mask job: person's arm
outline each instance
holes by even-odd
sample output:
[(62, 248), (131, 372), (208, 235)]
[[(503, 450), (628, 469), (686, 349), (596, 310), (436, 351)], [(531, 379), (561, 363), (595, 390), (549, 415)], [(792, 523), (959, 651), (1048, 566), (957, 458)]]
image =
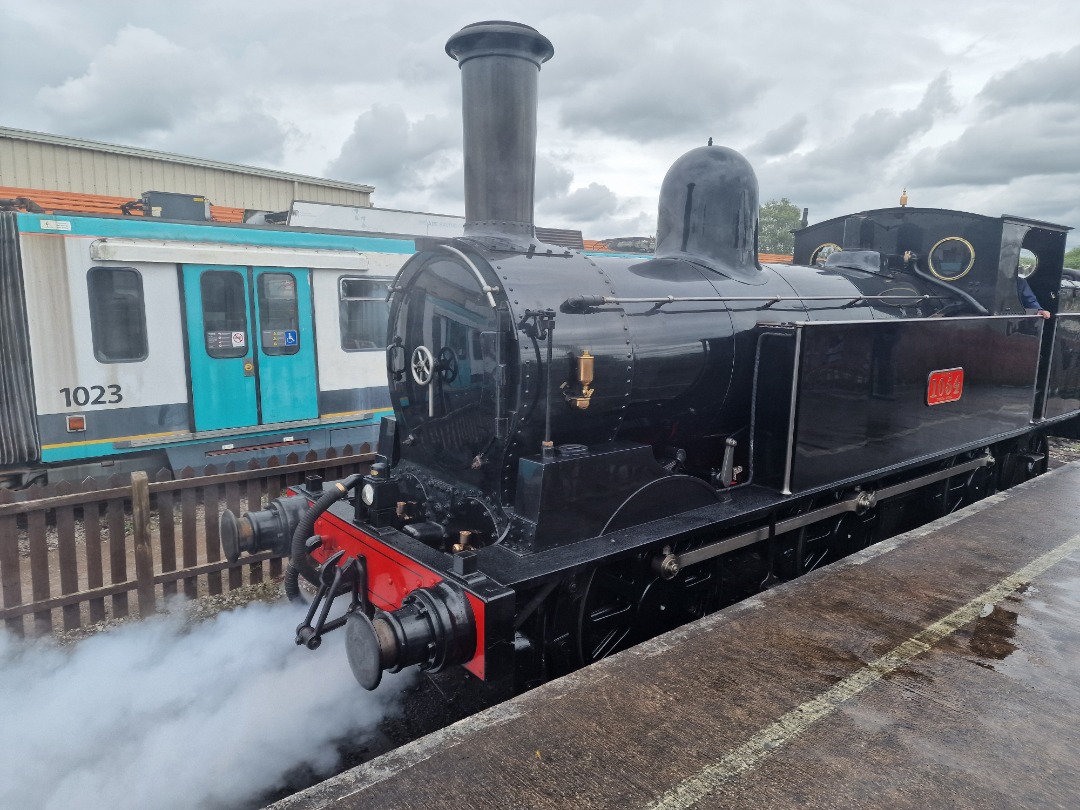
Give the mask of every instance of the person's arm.
[(1043, 308), (1037, 299), (1026, 279), (1018, 276), (1017, 281), (1017, 292), (1023, 307), (1026, 309), (1036, 310), (1036, 314), (1045, 319), (1051, 318), (1051, 313)]

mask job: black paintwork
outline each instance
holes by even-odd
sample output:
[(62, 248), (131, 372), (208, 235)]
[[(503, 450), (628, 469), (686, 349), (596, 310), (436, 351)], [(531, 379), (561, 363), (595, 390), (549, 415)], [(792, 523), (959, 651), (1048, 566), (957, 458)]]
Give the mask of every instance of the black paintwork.
[[(787, 330), (790, 347), (771, 339), (760, 373), (782, 379), (790, 397), (793, 374), (797, 377), (796, 414), (789, 434), (790, 414), (786, 408), (758, 420), (759, 434), (774, 437), (760, 446), (756, 481), (796, 493), (875, 474), (902, 463), (918, 463), (979, 441), (989, 443), (1026, 427), (1031, 422), (1043, 319), (1033, 316), (1022, 317), (923, 319), (890, 323), (804, 324)], [(930, 406), (927, 401), (928, 375), (934, 370), (963, 368), (963, 390), (959, 400)]]
[[(651, 446), (612, 441), (576, 454), (556, 453), (549, 459), (538, 455), (519, 459), (514, 515), (517, 519), (503, 543), (512, 549), (532, 551), (563, 545), (604, 534), (624, 504), (634, 503), (634, 517), (625, 516), (622, 522), (641, 523), (717, 499), (716, 491), (698, 479), (685, 476), (672, 476), (655, 460)], [(646, 507), (636, 505), (648, 490), (655, 490)]]
[[(541, 64), (552, 57), (554, 50), (550, 42), (533, 28), (518, 23), (497, 21), (467, 25), (447, 42), (445, 52), (460, 63), (463, 98), (466, 236), (494, 235), (530, 239), (534, 237), (533, 208), (538, 73)], [(500, 104), (491, 104), (492, 95), (500, 100)]]
[(919, 269), (926, 274), (931, 272), (927, 260), (935, 245), (949, 237), (959, 237), (969, 242), (974, 249), (974, 262), (970, 270), (957, 280), (940, 282), (971, 296), (991, 314), (1018, 314), (1023, 312), (1016, 294), (1016, 273), (1021, 249), (1029, 249), (1038, 257), (1039, 269), (1029, 278), (1033, 291), (1046, 310), (1056, 311), (1051, 295), (1060, 285), (1067, 227), (1014, 216), (992, 217), (951, 210), (901, 207), (868, 211), (815, 224), (795, 232), (794, 263), (810, 264), (820, 246), (834, 244), (844, 248), (874, 250), (886, 256), (891, 266), (900, 267), (908, 250), (916, 255)]
[[(888, 320), (931, 315), (951, 303), (918, 278), (905, 273), (873, 273), (849, 269), (743, 267), (738, 273), (756, 273), (749, 281), (682, 258), (605, 258), (568, 254), (493, 252), (463, 240), (451, 245), (470, 260), (480, 278), (455, 255), (437, 247), (410, 260), (397, 278), (390, 314), (390, 343), (400, 340), (406, 359), (422, 344), (436, 356), (449, 350), (455, 358), (453, 373), (436, 374), (434, 418), (429, 415), (432, 386), (418, 386), (408, 369), (391, 377), (390, 386), (402, 436), (402, 459), (432, 476), (490, 501), (500, 530), (527, 547), (528, 527), (514, 519), (520, 459), (539, 454), (549, 396), (554, 444), (600, 444), (622, 439), (651, 446), (659, 459), (683, 455), (682, 470), (707, 479), (721, 467), (726, 438), (737, 439), (736, 464), (749, 477), (750, 412), (759, 324), (799, 321)], [(547, 390), (546, 346), (517, 328), (523, 312), (546, 309), (556, 310), (551, 391)], [(578, 393), (576, 357), (586, 350), (594, 357), (593, 393), (584, 411), (567, 402), (565, 393)], [(581, 308), (565, 305), (574, 296), (652, 298), (667, 296), (707, 299), (666, 304), (624, 303)], [(496, 288), (493, 309), (481, 290), (481, 281)], [(860, 296), (888, 296), (885, 301)]]
[(720, 146), (705, 146), (693, 150), (680, 157), (668, 171), (661, 188), (657, 233), (656, 257), (682, 259), (707, 267), (714, 272), (752, 284), (762, 284), (757, 256), (758, 192), (756, 177), (748, 161), (739, 152)]

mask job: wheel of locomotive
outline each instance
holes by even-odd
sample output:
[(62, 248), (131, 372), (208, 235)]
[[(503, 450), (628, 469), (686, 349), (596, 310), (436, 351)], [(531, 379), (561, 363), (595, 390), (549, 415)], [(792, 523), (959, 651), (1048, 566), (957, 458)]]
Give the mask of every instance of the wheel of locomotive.
[(797, 554), (798, 574), (803, 575), (864, 548), (869, 545), (872, 537), (871, 521), (868, 517), (849, 513), (809, 526), (803, 539), (801, 554)]
[(1040, 433), (1035, 433), (1008, 444), (998, 455), (997, 488), (1001, 490), (1009, 488), (1046, 472), (1049, 466), (1049, 444), (1046, 436)]
[[(820, 527), (809, 526), (781, 534), (777, 539), (778, 544), (773, 562), (773, 572), (781, 581), (795, 578), (806, 572), (803, 567), (805, 557), (807, 538), (817, 539), (821, 532)], [(822, 496), (806, 499), (779, 512), (776, 517), (778, 523), (821, 507), (835, 500), (835, 495), (827, 494)]]
[[(989, 467), (979, 467), (945, 480), (944, 489), (940, 488), (935, 492), (939, 507), (938, 514), (950, 514), (983, 498), (996, 490), (998, 473)], [(947, 469), (975, 459), (983, 455), (985, 451), (980, 450), (967, 453), (950, 459), (943, 463), (943, 468)]]
[(861, 550), (871, 544), (873, 536), (873, 516), (869, 514), (860, 515), (851, 513), (844, 516), (839, 521), (835, 532), (836, 550), (837, 554), (834, 559), (838, 559)]
[[(578, 606), (575, 639), (578, 662), (587, 665), (643, 640), (656, 636), (708, 614), (715, 609), (721, 583), (716, 560), (689, 567), (670, 580), (659, 577), (652, 571), (649, 554), (594, 569), (583, 583), (584, 592)], [(676, 544), (675, 552), (683, 550)]]
[(617, 564), (592, 570), (584, 583), (584, 594), (579, 602), (574, 637), (574, 645), (578, 664), (584, 666), (601, 659), (631, 644), (634, 636), (637, 607), (648, 585), (643, 586), (630, 566)]
[(1049, 442), (1047, 436), (1040, 433), (1030, 435), (1028, 442), (1028, 451), (1029, 457), (1025, 466), (1025, 470), (1029, 479), (1047, 472), (1049, 468)]
[(991, 467), (980, 467), (972, 470), (967, 474), (964, 486), (963, 495), (959, 508), (972, 504), (994, 493), (996, 486), (996, 473)]
[[(786, 535), (783, 550), (783, 567), (780, 571), (781, 578), (793, 578), (803, 575), (865, 547), (871, 543), (873, 516), (847, 513), (842, 515), (823, 520)], [(807, 502), (799, 513), (823, 507), (844, 497), (844, 493), (834, 492)]]
[(671, 580), (660, 578), (650, 568), (651, 553), (617, 561), (594, 568), (569, 579), (538, 620), (535, 631), (545, 650), (544, 656), (550, 676), (557, 676), (590, 664), (637, 643), (705, 615), (719, 607), (718, 596), (721, 586), (718, 560), (690, 567)]

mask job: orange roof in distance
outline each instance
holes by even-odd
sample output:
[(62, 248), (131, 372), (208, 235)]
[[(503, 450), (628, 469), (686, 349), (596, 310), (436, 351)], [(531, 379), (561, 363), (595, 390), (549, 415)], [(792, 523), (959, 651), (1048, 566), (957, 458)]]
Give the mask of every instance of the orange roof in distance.
[[(758, 253), (758, 259), (760, 263), (775, 264), (791, 264), (793, 259), (793, 255), (764, 253)], [(603, 241), (583, 239), (584, 250), (591, 252), (612, 252), (610, 248)]]
[[(132, 202), (131, 198), (98, 195), (74, 192), (51, 191), (0, 186), (0, 199), (27, 197), (48, 213), (63, 212), (118, 215), (122, 214), (121, 205)], [(216, 222), (235, 223), (243, 223), (244, 209), (211, 205), (211, 219)], [(136, 210), (131, 212), (131, 216), (142, 216), (142, 212)]]

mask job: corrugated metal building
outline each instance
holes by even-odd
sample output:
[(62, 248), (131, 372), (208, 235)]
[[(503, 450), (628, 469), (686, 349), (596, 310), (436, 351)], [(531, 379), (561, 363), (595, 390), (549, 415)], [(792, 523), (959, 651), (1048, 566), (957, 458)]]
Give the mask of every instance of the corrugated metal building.
[(151, 190), (203, 195), (217, 206), (275, 211), (287, 210), (295, 200), (370, 207), (372, 186), (325, 179), (172, 154), (163, 152), (15, 129), (0, 127), (0, 186), (74, 192), (134, 199)]

